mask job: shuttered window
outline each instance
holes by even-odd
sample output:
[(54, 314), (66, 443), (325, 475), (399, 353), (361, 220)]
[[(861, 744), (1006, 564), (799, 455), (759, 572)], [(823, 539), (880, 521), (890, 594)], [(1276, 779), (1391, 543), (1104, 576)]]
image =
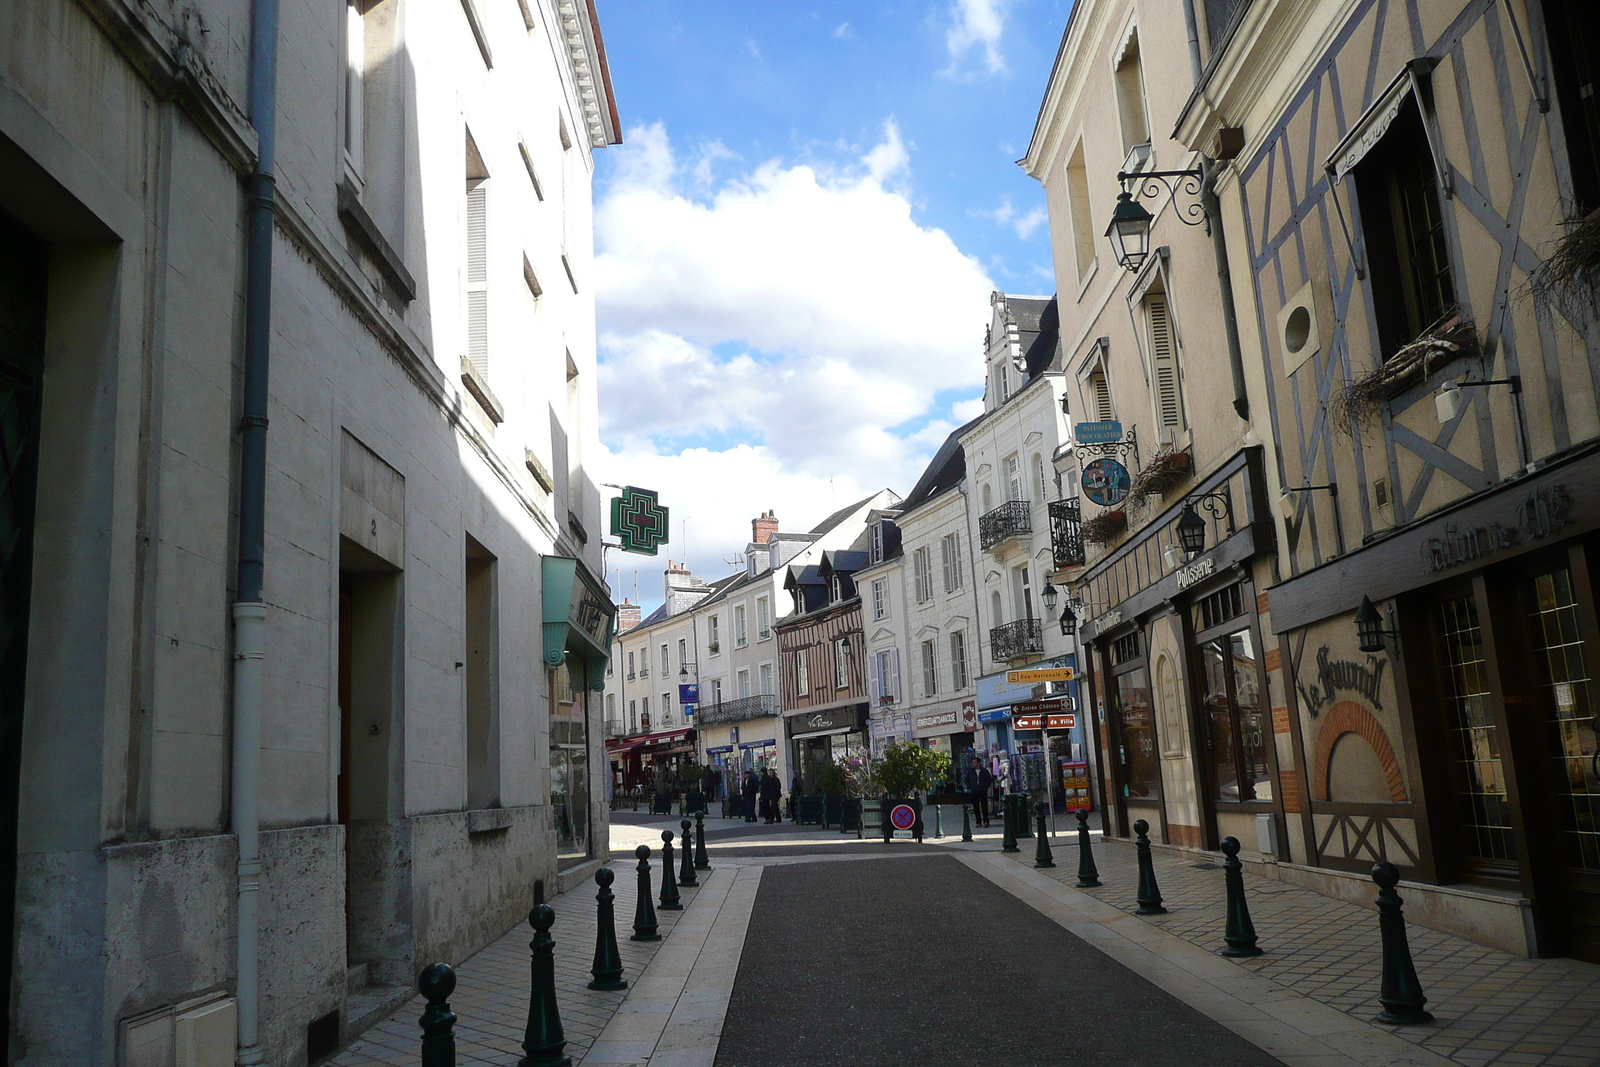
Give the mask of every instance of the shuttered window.
[(1111, 393), (1108, 378), (1103, 367), (1094, 369), (1088, 379), (1088, 401), (1091, 406), (1090, 421), (1111, 421), (1114, 417)]
[(956, 631), (949, 635), (950, 649), (952, 685), (953, 689), (958, 690), (966, 688), (969, 684), (966, 657), (964, 631)]
[(944, 536), (941, 540), (941, 547), (944, 589), (947, 593), (956, 591), (962, 587), (961, 559), (961, 547), (959, 535), (953, 533)]
[(936, 644), (934, 640), (926, 640), (921, 643), (921, 653), (924, 696), (931, 696), (936, 695), (938, 689), (936, 654)]
[(467, 192), (466, 306), (467, 318), (467, 356), (472, 367), (485, 382), (489, 380), (488, 366), (487, 217), (487, 186), (481, 182)]
[(1159, 436), (1162, 443), (1170, 443), (1184, 427), (1184, 421), (1177, 356), (1168, 308), (1164, 297), (1152, 295), (1146, 299), (1146, 305), (1150, 344), (1154, 398)]
[(927, 547), (917, 548), (913, 555), (915, 595), (918, 603), (924, 603), (932, 598), (931, 567)]

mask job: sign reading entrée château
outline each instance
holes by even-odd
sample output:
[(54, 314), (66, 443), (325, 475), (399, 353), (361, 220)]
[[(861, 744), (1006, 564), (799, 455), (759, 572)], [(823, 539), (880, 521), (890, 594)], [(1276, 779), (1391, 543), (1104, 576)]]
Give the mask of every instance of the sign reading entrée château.
[(611, 499), (611, 533), (619, 539), (620, 547), (625, 551), (640, 554), (655, 555), (668, 534), (668, 509), (659, 505), (656, 491), (627, 486), (622, 489), (622, 495)]

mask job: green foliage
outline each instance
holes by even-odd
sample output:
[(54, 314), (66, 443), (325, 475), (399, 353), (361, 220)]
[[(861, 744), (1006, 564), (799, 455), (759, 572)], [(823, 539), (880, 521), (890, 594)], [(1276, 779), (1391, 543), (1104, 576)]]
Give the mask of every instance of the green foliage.
[(916, 792), (930, 789), (947, 775), (950, 757), (933, 750), (909, 743), (894, 743), (887, 748), (877, 764), (874, 777), (888, 796), (899, 798), (909, 797)]
[(814, 786), (821, 794), (829, 796), (842, 796), (847, 790), (848, 781), (844, 768), (830, 762), (817, 765), (814, 780)]
[(695, 764), (683, 764), (678, 769), (678, 775), (683, 784), (690, 788), (697, 788), (705, 775), (705, 768)]

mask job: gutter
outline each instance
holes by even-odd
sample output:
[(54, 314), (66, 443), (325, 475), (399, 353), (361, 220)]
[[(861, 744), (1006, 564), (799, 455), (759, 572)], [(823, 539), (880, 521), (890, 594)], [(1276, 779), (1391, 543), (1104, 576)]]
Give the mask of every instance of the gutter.
[(261, 711), (265, 654), (264, 639), (267, 606), (263, 598), (265, 482), (271, 312), (272, 250), (276, 212), (275, 177), (275, 130), (279, 0), (252, 0), (249, 82), (249, 118), (259, 140), (255, 164), (248, 181), (244, 363), (237, 572), (233, 619), (232, 828), (238, 839), (237, 894), (237, 1062), (240, 1067), (254, 1067), (263, 1061), (259, 1020), (259, 947), (260, 833), (259, 799)]

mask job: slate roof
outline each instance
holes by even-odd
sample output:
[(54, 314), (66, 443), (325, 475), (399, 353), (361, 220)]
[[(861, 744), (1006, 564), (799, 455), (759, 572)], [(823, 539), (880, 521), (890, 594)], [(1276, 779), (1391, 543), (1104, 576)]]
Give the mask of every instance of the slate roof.
[(1005, 299), (1005, 306), (1018, 327), (1020, 345), (1030, 380), (1049, 368), (1055, 357), (1060, 332), (1059, 307), (1056, 297), (1020, 297), (1007, 295)]
[(842, 523), (858, 510), (875, 498), (879, 494), (875, 492), (867, 497), (853, 503), (831, 514), (809, 532), (817, 537), (824, 536)]
[(867, 566), (871, 560), (869, 551), (849, 550), (835, 550), (824, 553), (824, 568), (829, 571), (850, 574)]
[(982, 420), (981, 415), (951, 432), (934, 456), (902, 504), (902, 511), (908, 511), (954, 487), (964, 478), (966, 472), (964, 450), (960, 442), (960, 436)]

